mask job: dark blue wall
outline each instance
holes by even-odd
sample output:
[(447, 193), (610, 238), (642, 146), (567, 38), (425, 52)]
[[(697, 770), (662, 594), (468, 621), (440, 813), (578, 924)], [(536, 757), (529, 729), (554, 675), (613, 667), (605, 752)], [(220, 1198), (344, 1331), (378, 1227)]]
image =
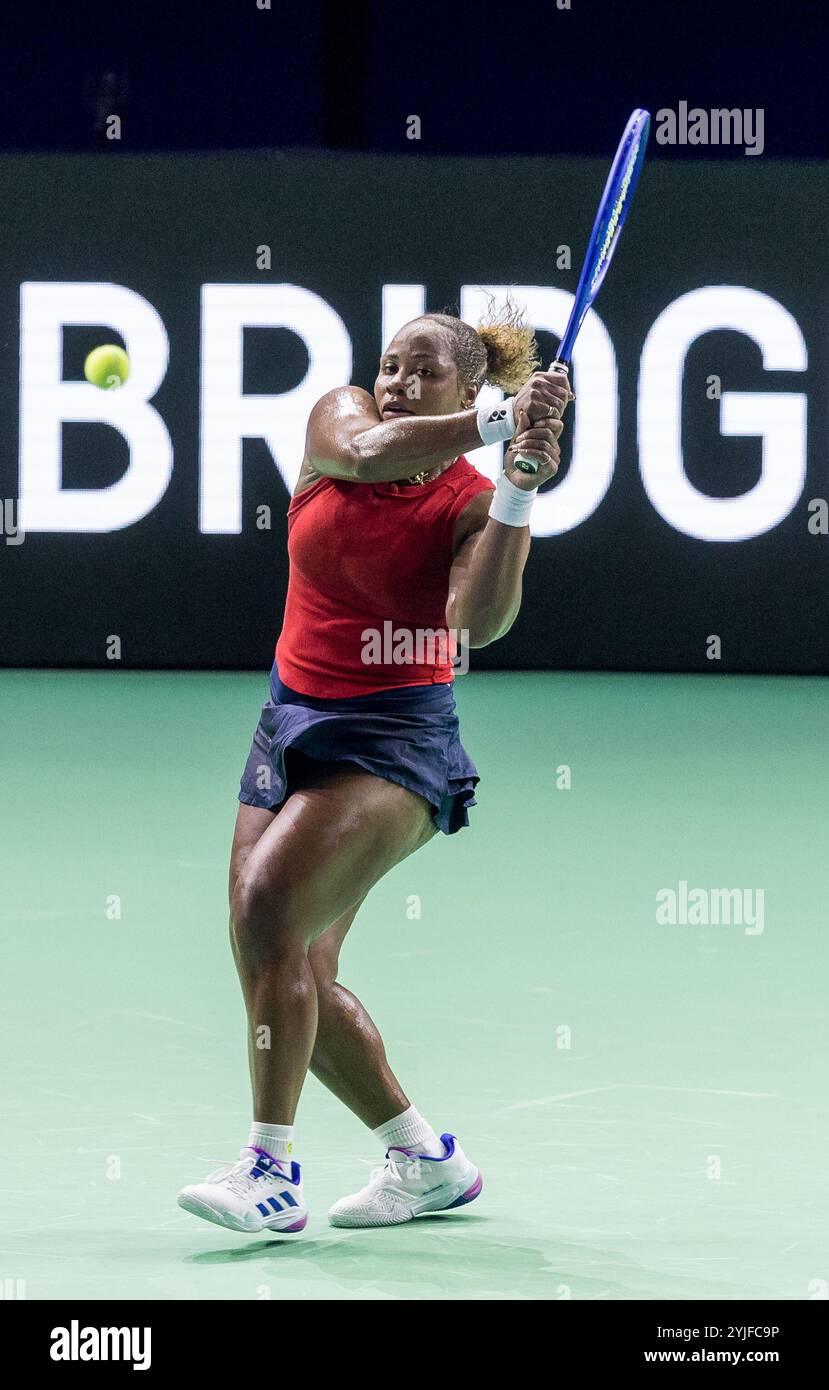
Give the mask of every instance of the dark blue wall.
[[(576, 0), (564, 11), (552, 0), (533, 7), (489, 7), (466, 3), (350, 3), (346, 0), (273, 0), (271, 11), (259, 11), (254, 0), (174, 4), (148, 0), (127, 4), (77, 4), (27, 6), (21, 15), (3, 21), (1, 148), (79, 150), (105, 146), (93, 116), (106, 73), (112, 73), (124, 122), (123, 148), (187, 150), (294, 146), (432, 153), (559, 153), (608, 155), (626, 113), (638, 104), (654, 110), (685, 100), (703, 108), (761, 107), (765, 112), (766, 152), (769, 156), (825, 158), (829, 150), (825, 112), (825, 55), (829, 46), (827, 7), (817, 1), (738, 0)], [(417, 146), (405, 139), (405, 117), (419, 114), (424, 135)], [(713, 148), (708, 158), (743, 158), (731, 148)], [(670, 157), (694, 157), (693, 150), (669, 150)]]

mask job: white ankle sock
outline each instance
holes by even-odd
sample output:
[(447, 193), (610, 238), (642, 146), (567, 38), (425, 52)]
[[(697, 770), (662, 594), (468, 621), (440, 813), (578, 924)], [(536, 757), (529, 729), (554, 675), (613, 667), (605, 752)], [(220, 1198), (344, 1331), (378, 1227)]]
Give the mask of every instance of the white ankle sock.
[(271, 1125), (254, 1121), (251, 1127), (248, 1146), (263, 1149), (275, 1159), (285, 1162), (290, 1162), (293, 1150), (293, 1126)]
[(434, 1130), (412, 1105), (399, 1115), (373, 1130), (385, 1149), (393, 1147), (402, 1147), (430, 1157), (442, 1157), (445, 1151), (442, 1143)]

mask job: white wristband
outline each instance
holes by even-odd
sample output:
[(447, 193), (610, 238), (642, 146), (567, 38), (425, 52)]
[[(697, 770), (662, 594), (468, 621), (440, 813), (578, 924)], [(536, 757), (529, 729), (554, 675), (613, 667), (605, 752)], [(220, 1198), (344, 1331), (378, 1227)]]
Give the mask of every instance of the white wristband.
[(498, 443), (512, 438), (516, 429), (513, 411), (513, 397), (508, 397), (495, 407), (483, 405), (479, 407), (477, 414), (477, 423), (479, 434), (483, 443), (487, 445)]
[(521, 527), (529, 525), (530, 515), (537, 489), (523, 490), (514, 484), (503, 472), (498, 478), (490, 507), (489, 516), (495, 520), (509, 526)]

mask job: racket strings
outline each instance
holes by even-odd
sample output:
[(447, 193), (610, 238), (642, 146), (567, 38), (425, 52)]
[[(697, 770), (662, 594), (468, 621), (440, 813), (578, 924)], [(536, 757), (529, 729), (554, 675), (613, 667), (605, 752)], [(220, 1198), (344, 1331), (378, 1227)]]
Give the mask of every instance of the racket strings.
[(641, 133), (635, 140), (626, 164), (618, 195), (615, 201), (598, 256), (592, 280), (593, 285), (599, 276), (616, 232), (624, 203), (627, 195), (636, 165), (641, 142)]

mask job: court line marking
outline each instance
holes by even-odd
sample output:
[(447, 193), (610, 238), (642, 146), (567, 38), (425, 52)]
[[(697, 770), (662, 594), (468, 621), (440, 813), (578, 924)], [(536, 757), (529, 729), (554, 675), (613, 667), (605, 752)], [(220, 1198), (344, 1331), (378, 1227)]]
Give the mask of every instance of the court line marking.
[(643, 1083), (616, 1083), (606, 1086), (589, 1088), (573, 1092), (561, 1093), (501, 1107), (496, 1113), (503, 1114), (514, 1111), (555, 1104), (582, 1096), (602, 1094), (622, 1090), (660, 1091), (678, 1094), (687, 1094), (717, 1096), (725, 1096), (760, 1099), (780, 1099), (780, 1093), (757, 1093), (744, 1091), (663, 1086)]

